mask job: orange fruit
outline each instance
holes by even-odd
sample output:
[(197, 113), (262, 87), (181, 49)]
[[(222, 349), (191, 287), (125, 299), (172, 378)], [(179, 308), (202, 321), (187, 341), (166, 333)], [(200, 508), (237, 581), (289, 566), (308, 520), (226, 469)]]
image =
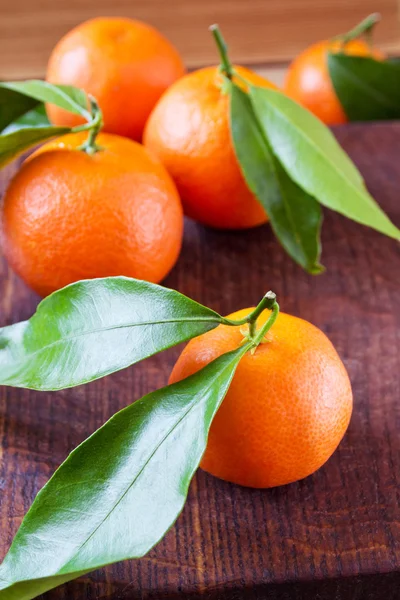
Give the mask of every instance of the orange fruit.
[(76, 132), (45, 144), (25, 162), (6, 190), (2, 209), (1, 232), (3, 251), (13, 269), (39, 294), (44, 296), (70, 283), (81, 279), (121, 275), (157, 282), (164, 278), (177, 260), (181, 245), (183, 226), (183, 215), (179, 197), (175, 185), (162, 164), (141, 145), (125, 138), (108, 134), (99, 134), (96, 141), (103, 148), (92, 156), (77, 149), (85, 140), (88, 134)]
[(284, 92), (309, 110), (322, 120), (327, 125), (345, 124), (348, 120), (336, 94), (329, 73), (327, 59), (328, 52), (338, 52), (342, 50), (348, 55), (372, 57), (378, 60), (384, 60), (384, 54), (379, 50), (370, 48), (368, 44), (362, 40), (357, 39), (347, 42), (343, 47), (339, 40), (325, 40), (312, 45), (295, 58), (288, 69), (284, 85)]
[[(267, 221), (266, 215), (258, 200), (248, 189), (236, 158), (231, 138), (229, 120), (229, 98), (222, 88), (223, 80), (217, 67), (209, 67), (189, 74), (175, 83), (165, 92), (149, 117), (144, 134), (144, 144), (156, 153), (174, 179), (181, 197), (185, 213), (190, 217), (202, 223), (213, 227), (238, 229), (256, 226)], [(264, 87), (275, 87), (272, 83), (243, 67), (234, 67), (241, 76), (256, 85)]]
[[(325, 463), (337, 447), (348, 426), (352, 410), (352, 395), (350, 382), (345, 368), (333, 346), (323, 332), (306, 321), (280, 312), (276, 321), (267, 334), (267, 341), (259, 345), (254, 354), (246, 353), (240, 362), (226, 396), (212, 423), (207, 446), (201, 465), (204, 470), (224, 480), (246, 486), (264, 488), (290, 483), (310, 475)], [(242, 328), (220, 325), (215, 329), (190, 341), (181, 354), (171, 374), (170, 382), (176, 382), (194, 373), (222, 354), (237, 348), (243, 340)], [(252, 309), (245, 309), (230, 315), (231, 319), (243, 319)], [(257, 326), (264, 324), (270, 312), (264, 311), (257, 322)]]
[[(104, 131), (140, 140), (145, 123), (152, 109), (163, 92), (175, 81), (185, 73), (183, 62), (176, 48), (158, 31), (146, 23), (126, 18), (104, 17), (86, 21), (69, 32), (58, 42), (49, 59), (46, 78), (50, 83), (71, 85), (81, 88), (96, 98), (103, 112), (105, 126)], [(79, 117), (53, 105), (48, 105), (47, 110), (50, 121), (57, 125), (74, 126), (81, 122)]]

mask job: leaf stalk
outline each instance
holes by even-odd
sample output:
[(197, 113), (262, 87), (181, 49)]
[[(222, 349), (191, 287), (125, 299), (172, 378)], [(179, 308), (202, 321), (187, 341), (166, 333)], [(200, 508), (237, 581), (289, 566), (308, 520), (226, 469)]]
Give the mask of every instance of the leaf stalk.
[(94, 154), (102, 149), (99, 145), (96, 144), (96, 139), (98, 134), (102, 128), (104, 123), (103, 120), (102, 112), (96, 100), (93, 96), (89, 95), (89, 99), (90, 103), (92, 119), (90, 122), (80, 129), (76, 128), (75, 131), (82, 130), (88, 130), (89, 132), (87, 140), (81, 145), (78, 149), (85, 152), (90, 155)]
[(276, 296), (271, 310), (271, 313), (267, 321), (261, 329), (257, 332), (256, 330), (254, 338), (250, 338), (253, 348), (256, 348), (263, 340), (268, 332), (271, 328), (275, 322), (279, 314), (280, 309), (279, 305), (276, 301)]
[[(239, 320), (223, 319), (223, 324), (230, 326), (234, 326), (249, 325), (249, 330), (248, 339), (250, 343), (250, 348), (257, 347), (263, 339), (276, 320), (279, 313), (279, 305), (276, 300), (276, 295), (273, 291), (268, 291), (253, 311), (243, 319)], [(264, 310), (272, 310), (271, 314), (268, 320), (260, 330), (257, 330), (257, 322), (258, 318)]]

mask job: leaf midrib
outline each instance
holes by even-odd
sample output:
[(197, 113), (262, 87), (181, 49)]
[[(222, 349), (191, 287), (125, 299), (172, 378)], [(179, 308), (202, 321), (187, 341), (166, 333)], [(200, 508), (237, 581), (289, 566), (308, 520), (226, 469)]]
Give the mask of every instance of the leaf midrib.
[[(169, 323), (202, 322), (221, 323), (221, 320), (217, 318), (212, 319), (207, 317), (202, 318), (201, 317), (194, 319), (187, 318), (177, 319), (169, 319), (157, 321), (150, 321), (138, 323), (132, 323), (93, 329), (56, 340), (32, 352), (26, 352), (24, 356), (30, 358), (53, 347), (64, 343), (68, 343), (80, 338), (83, 337), (114, 330), (128, 328), (132, 328), (142, 326), (167, 324)], [(29, 324), (29, 321), (25, 322)]]

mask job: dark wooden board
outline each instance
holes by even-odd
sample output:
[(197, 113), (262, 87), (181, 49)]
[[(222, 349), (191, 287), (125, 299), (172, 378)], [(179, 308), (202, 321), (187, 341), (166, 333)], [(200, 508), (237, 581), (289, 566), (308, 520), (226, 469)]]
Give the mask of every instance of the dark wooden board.
[[(249, 598), (288, 599), (393, 600), (400, 597), (400, 385), (400, 248), (396, 242), (325, 210), (323, 261), (328, 271), (320, 277), (307, 276), (281, 250), (267, 225), (247, 232), (217, 232), (187, 222), (181, 258), (165, 283), (223, 313), (255, 304), (270, 287), (277, 293), (282, 309), (309, 320), (327, 332), (347, 366), (353, 384), (355, 407), (348, 434), (331, 460), (317, 474), (292, 485), (265, 491), (247, 489), (219, 481), (199, 471), (191, 486), (188, 502), (175, 527), (145, 559), (118, 564), (81, 578), (43, 596), (47, 600), (185, 598), (232, 599)], [(42, 393), (0, 388), (0, 438), (1, 442), (0, 489), (0, 556), (4, 554), (21, 520), (39, 489), (69, 452), (116, 411), (148, 392), (164, 385), (179, 350), (175, 349), (93, 384), (55, 393)], [(337, 129), (337, 136), (363, 172), (370, 190), (396, 223), (400, 225), (400, 123), (372, 125), (353, 125)], [(0, 312), (1, 326), (30, 317), (38, 300), (2, 261), (0, 265)], [(0, 177), (3, 188), (12, 171), (10, 167)]]

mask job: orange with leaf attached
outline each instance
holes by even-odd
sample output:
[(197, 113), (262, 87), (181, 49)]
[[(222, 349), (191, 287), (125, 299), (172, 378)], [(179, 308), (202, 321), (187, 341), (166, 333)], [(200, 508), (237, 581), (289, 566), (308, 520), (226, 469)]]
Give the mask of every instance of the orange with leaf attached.
[[(288, 70), (284, 86), (284, 92), (316, 115), (327, 125), (336, 125), (346, 123), (348, 120), (334, 89), (329, 74), (327, 60), (328, 52), (338, 52), (341, 45), (339, 41), (323, 41), (310, 46), (293, 61)], [(349, 55), (372, 57), (379, 60), (383, 60), (384, 56), (382, 52), (376, 49), (371, 49), (363, 40), (355, 40), (348, 43), (344, 48), (344, 52)]]
[[(83, 89), (96, 98), (102, 110), (104, 119), (104, 131), (121, 135), (140, 141), (145, 123), (152, 109), (164, 91), (185, 73), (184, 64), (176, 48), (158, 31), (146, 23), (126, 18), (104, 17), (92, 19), (81, 24), (65, 35), (54, 48), (48, 64), (47, 81), (54, 84), (72, 85)], [(53, 105), (47, 105), (47, 112), (52, 123), (64, 126), (75, 126), (81, 122), (79, 117)]]
[(351, 56), (369, 57), (378, 60), (384, 60), (385, 54), (371, 45), (368, 41), (364, 41), (360, 36), (370, 34), (373, 28), (379, 19), (379, 14), (372, 14), (365, 19), (349, 32), (334, 39), (317, 42), (306, 49), (291, 63), (288, 69), (284, 85), (284, 92), (309, 110), (322, 120), (326, 125), (336, 125), (346, 123), (348, 120), (334, 89), (330, 76), (328, 66), (328, 54), (342, 52)]
[[(181, 197), (185, 213), (190, 217), (204, 224), (217, 228), (240, 229), (256, 226), (266, 222), (267, 217), (260, 203), (247, 187), (235, 154), (231, 138), (229, 116), (229, 97), (224, 87), (224, 79), (218, 67), (208, 67), (189, 74), (178, 81), (164, 94), (151, 114), (146, 126), (143, 139), (146, 146), (156, 153), (174, 179)], [(263, 87), (275, 87), (272, 83), (253, 72), (242, 67), (234, 67), (235, 72), (242, 78), (252, 84)], [(234, 77), (234, 81), (243, 86), (242, 80)]]
[(176, 262), (181, 246), (183, 227), (183, 213), (176, 187), (163, 165), (140, 144), (122, 137), (100, 133), (97, 137), (98, 151), (90, 154), (78, 148), (85, 143), (87, 134), (83, 132), (68, 135), (45, 144), (27, 160), (11, 182), (5, 194), (2, 210), (1, 233), (4, 254), (15, 271), (39, 294), (44, 296), (70, 283), (83, 279), (122, 275), (157, 282), (163, 279)]
[[(245, 486), (265, 488), (290, 483), (310, 475), (328, 460), (340, 442), (348, 426), (352, 410), (352, 394), (350, 382), (344, 366), (333, 346), (322, 331), (302, 319), (280, 313), (263, 341), (253, 353), (247, 352), (240, 361), (227, 394), (212, 423), (206, 451), (200, 466), (206, 471), (222, 479)], [(224, 353), (238, 348), (243, 341), (244, 328), (221, 325), (215, 329), (189, 342), (179, 358), (171, 374), (170, 383), (178, 381), (194, 373)], [(229, 319), (242, 321), (253, 309), (246, 309), (230, 315)], [(264, 326), (270, 311), (264, 311), (257, 322), (257, 327)]]

